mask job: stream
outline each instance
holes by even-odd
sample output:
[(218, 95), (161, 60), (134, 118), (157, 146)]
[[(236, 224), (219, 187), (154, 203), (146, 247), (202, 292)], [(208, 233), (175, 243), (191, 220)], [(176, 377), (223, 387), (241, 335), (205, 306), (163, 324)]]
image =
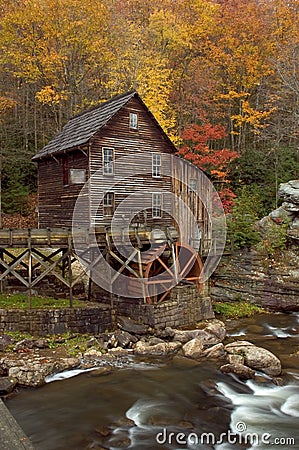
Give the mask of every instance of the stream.
[(96, 371), (74, 372), (51, 378), (46, 385), (38, 389), (24, 389), (7, 401), (7, 406), (30, 438), (37, 450), (65, 450), (106, 449), (115, 450), (126, 448), (137, 450), (196, 449), (232, 450), (253, 449), (299, 449), (299, 356), (289, 356), (299, 350), (299, 313), (287, 314), (263, 314), (250, 318), (227, 321), (227, 342), (243, 338), (271, 351), (279, 357), (282, 363), (284, 384), (278, 387), (262, 376), (260, 382), (238, 380), (235, 376), (222, 374), (219, 370), (219, 361), (197, 362), (178, 357), (171, 360), (138, 360), (133, 358), (128, 364), (120, 365), (108, 375), (97, 376)]

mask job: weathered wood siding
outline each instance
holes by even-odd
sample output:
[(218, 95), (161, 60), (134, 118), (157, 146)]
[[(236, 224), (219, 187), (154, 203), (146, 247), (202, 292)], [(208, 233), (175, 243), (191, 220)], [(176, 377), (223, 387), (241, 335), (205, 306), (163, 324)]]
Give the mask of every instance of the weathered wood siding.
[(181, 241), (191, 245), (195, 248), (199, 247), (204, 249), (209, 247), (212, 235), (211, 220), (211, 183), (203, 172), (190, 163), (186, 162), (174, 161), (173, 171), (174, 177), (174, 190), (176, 197), (174, 214), (178, 219), (177, 225), (180, 231), (180, 237)]
[[(68, 169), (85, 169), (88, 177), (88, 156), (79, 150), (75, 150), (64, 155), (58, 155), (57, 157), (40, 160), (38, 164), (38, 202), (39, 228), (52, 227), (72, 227), (72, 216), (75, 203), (79, 193), (82, 188), (83, 184), (70, 184), (64, 185), (63, 174), (63, 158), (68, 157)], [(87, 209), (86, 214), (89, 214)]]
[[(171, 153), (173, 149), (163, 136), (160, 129), (156, 125), (145, 108), (136, 98), (132, 98), (99, 133), (94, 136), (91, 142), (90, 163), (90, 171), (92, 178), (90, 187), (91, 209), (91, 219), (96, 224), (109, 223), (109, 217), (103, 217), (102, 199), (105, 192), (110, 189), (115, 194), (115, 209), (126, 198), (126, 211), (121, 211), (117, 220), (121, 221), (121, 215), (125, 221), (133, 214), (132, 210), (148, 210), (145, 214), (141, 212), (138, 220), (145, 222), (149, 225), (172, 225), (173, 221), (167, 213), (162, 213), (162, 218), (151, 218), (152, 192), (161, 192), (163, 199), (162, 209), (172, 211), (172, 199), (170, 194), (172, 190), (171, 169), (167, 155), (163, 158), (163, 153)], [(114, 175), (103, 175), (102, 151), (103, 147), (113, 148), (115, 152)], [(163, 175), (158, 178), (152, 176), (152, 152), (161, 154), (162, 171)], [(136, 113), (138, 117), (138, 129), (134, 130), (129, 128), (129, 113)], [(133, 199), (126, 196), (133, 194)]]
[[(201, 239), (201, 243), (208, 243), (211, 238), (210, 207), (208, 201), (211, 186), (204, 174), (191, 164), (177, 164), (171, 157), (175, 149), (147, 109), (138, 98), (132, 97), (91, 139), (83, 152), (75, 148), (62, 154), (40, 160), (38, 169), (39, 179), (39, 227), (71, 227), (74, 207), (83, 184), (66, 184), (64, 178), (66, 168), (63, 161), (68, 158), (67, 169), (86, 169), (86, 179), (90, 176), (90, 184), (85, 193), (85, 201), (81, 203), (77, 225), (81, 218), (85, 227), (107, 225), (111, 223), (112, 217), (103, 215), (103, 197), (109, 191), (114, 193), (114, 208), (117, 212), (112, 219), (120, 226), (129, 224), (132, 220), (151, 226), (163, 227), (176, 225), (181, 233), (181, 240), (196, 247)], [(103, 175), (103, 147), (114, 148), (114, 171), (112, 175)], [(162, 197), (162, 218), (152, 218), (152, 193), (160, 193)], [(161, 177), (154, 177), (152, 173), (152, 154), (161, 154)], [(130, 112), (138, 115), (138, 126), (136, 130), (129, 127)], [(118, 207), (124, 205), (123, 209)]]

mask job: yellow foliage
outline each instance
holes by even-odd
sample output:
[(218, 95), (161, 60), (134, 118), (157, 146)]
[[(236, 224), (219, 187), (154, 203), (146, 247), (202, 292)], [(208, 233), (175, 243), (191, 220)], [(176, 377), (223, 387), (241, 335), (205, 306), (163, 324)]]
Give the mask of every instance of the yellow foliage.
[(11, 109), (15, 107), (16, 103), (16, 101), (10, 98), (2, 96), (0, 96), (0, 115), (5, 113)]
[(36, 93), (36, 97), (40, 103), (45, 104), (47, 104), (51, 106), (58, 105), (62, 100), (66, 100), (67, 96), (65, 92), (62, 92), (58, 93), (53, 87), (49, 86), (46, 86), (38, 92)]
[(253, 127), (255, 133), (258, 133), (259, 130), (268, 126), (265, 122), (276, 109), (275, 107), (274, 107), (267, 111), (259, 111), (251, 107), (248, 101), (242, 99), (242, 114), (232, 115), (231, 118), (235, 123), (235, 124), (239, 129), (245, 122)]

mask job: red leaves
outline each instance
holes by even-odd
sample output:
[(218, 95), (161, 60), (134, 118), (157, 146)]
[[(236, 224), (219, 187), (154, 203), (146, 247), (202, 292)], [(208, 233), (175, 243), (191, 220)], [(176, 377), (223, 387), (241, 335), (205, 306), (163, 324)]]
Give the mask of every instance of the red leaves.
[(228, 165), (236, 158), (240, 156), (237, 152), (227, 148), (215, 149), (210, 148), (209, 144), (217, 140), (223, 139), (226, 135), (225, 128), (220, 125), (213, 125), (206, 121), (201, 125), (193, 124), (188, 126), (182, 133), (182, 137), (186, 143), (179, 151), (179, 154), (200, 168), (206, 171), (222, 182), (228, 182)]
[[(180, 149), (178, 154), (195, 165), (213, 176), (214, 178), (223, 183), (229, 183), (229, 165), (234, 159), (240, 157), (237, 152), (227, 148), (217, 149), (209, 148), (214, 141), (222, 139), (226, 136), (225, 128), (220, 125), (213, 125), (207, 121), (204, 121), (202, 125), (192, 124), (186, 127), (182, 134), (182, 137), (185, 143)], [(232, 206), (235, 195), (230, 189), (224, 188), (219, 192), (225, 211), (228, 212)]]

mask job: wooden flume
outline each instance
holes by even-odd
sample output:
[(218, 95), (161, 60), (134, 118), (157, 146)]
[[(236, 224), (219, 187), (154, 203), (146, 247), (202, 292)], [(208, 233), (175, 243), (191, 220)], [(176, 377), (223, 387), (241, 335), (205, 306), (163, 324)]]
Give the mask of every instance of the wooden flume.
[(165, 299), (173, 286), (180, 282), (187, 283), (196, 283), (200, 291), (201, 286), (202, 262), (197, 252), (189, 245), (178, 242), (178, 233), (171, 226), (154, 230), (148, 227), (140, 227), (132, 226), (126, 232), (126, 238), (130, 240), (131, 245), (129, 252), (125, 255), (118, 251), (117, 247), (122, 244), (124, 237), (124, 230), (118, 229), (112, 231), (111, 228), (102, 226), (92, 230), (59, 228), (31, 229), (0, 229), (0, 281), (1, 285), (6, 277), (12, 276), (19, 280), (28, 291), (30, 305), (32, 290), (46, 277), (51, 274), (69, 289), (70, 305), (72, 307), (73, 288), (78, 283), (95, 268), (96, 261), (90, 261), (85, 268), (78, 269), (78, 264), (74, 272), (74, 264), (80, 260), (75, 249), (75, 244), (89, 251), (95, 246), (108, 258), (117, 271), (112, 281), (112, 285), (118, 281), (118, 275), (122, 273), (128, 276), (128, 292), (133, 296), (141, 298), (148, 303), (159, 303)]

